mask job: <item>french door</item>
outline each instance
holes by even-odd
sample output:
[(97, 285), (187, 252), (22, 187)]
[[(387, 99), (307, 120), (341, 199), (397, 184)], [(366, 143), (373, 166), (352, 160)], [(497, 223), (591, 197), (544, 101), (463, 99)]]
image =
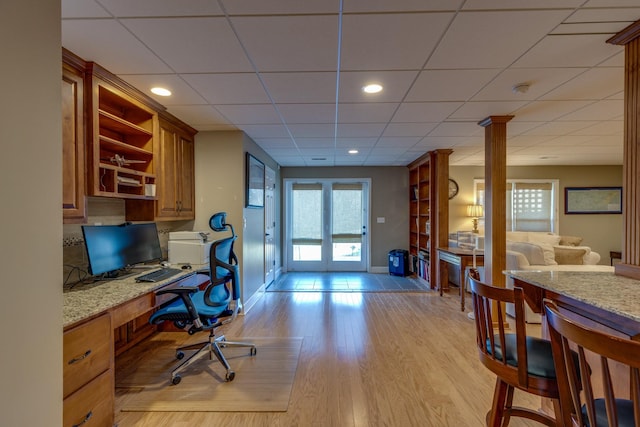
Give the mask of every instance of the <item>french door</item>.
[(367, 271), (368, 259), (368, 228), (369, 182), (362, 180), (286, 180), (286, 229), (287, 271)]

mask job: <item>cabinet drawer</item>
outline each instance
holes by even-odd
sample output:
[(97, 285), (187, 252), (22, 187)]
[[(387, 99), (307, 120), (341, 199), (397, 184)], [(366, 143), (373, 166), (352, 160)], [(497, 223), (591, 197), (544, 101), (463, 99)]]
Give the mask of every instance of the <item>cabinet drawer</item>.
[(63, 427), (85, 426), (88, 427), (111, 427), (113, 424), (114, 404), (113, 379), (113, 370), (108, 370), (72, 394), (63, 401)]
[(63, 396), (66, 397), (103, 372), (109, 369), (111, 365), (112, 349), (112, 337), (110, 316), (106, 314), (69, 330), (64, 333), (63, 342)]
[(113, 319), (113, 324), (114, 328), (125, 324), (143, 314), (151, 310), (154, 306), (154, 294), (149, 293), (127, 302), (116, 308), (112, 311)]

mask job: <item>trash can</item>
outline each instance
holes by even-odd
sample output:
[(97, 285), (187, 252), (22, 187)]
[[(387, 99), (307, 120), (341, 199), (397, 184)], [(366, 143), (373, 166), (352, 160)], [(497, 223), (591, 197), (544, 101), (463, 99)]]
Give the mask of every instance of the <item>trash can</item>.
[(409, 276), (409, 258), (407, 250), (399, 249), (394, 249), (389, 252), (389, 274), (397, 276)]

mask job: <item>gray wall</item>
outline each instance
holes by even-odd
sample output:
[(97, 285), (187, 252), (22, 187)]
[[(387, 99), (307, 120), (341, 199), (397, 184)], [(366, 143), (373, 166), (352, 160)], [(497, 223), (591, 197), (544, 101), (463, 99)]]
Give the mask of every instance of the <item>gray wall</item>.
[(194, 230), (209, 230), (208, 221), (212, 214), (221, 211), (227, 212), (227, 222), (233, 224), (238, 239), (234, 247), (236, 253), (241, 261), (241, 274), (243, 297), (245, 301), (259, 290), (264, 283), (264, 209), (245, 208), (245, 152), (249, 152), (269, 166), (277, 171), (277, 164), (246, 135), (239, 131), (198, 132), (195, 139), (196, 211)]
[[(609, 251), (619, 251), (622, 247), (622, 237), (623, 227), (621, 214), (575, 215), (564, 215), (564, 187), (615, 186), (622, 186), (623, 175), (621, 164), (612, 166), (533, 166), (521, 167), (513, 166), (507, 168), (507, 179), (558, 179), (560, 184), (559, 205), (559, 234), (580, 236), (584, 238), (583, 244), (589, 246), (601, 255), (600, 264), (610, 264)], [(450, 233), (459, 230), (471, 230), (471, 220), (465, 216), (466, 205), (473, 203), (473, 179), (484, 177), (484, 167), (472, 167), (450, 166), (450, 177), (458, 182), (460, 189), (459, 195), (450, 201), (450, 219), (449, 223)]]
[[(282, 167), (281, 172), (281, 178), (371, 178), (371, 209), (369, 217), (371, 244), (371, 258), (370, 262), (372, 269), (388, 267), (388, 252), (392, 249), (408, 249), (409, 231), (408, 180), (408, 169), (404, 167)], [(385, 217), (386, 221), (380, 224), (375, 220), (379, 217)], [(284, 223), (285, 218), (281, 216), (281, 222)]]
[(0, 360), (2, 371), (0, 410), (0, 426), (55, 426), (62, 424), (62, 208), (61, 93), (60, 89), (61, 69), (60, 1), (46, 0), (3, 1), (0, 16), (0, 55), (3, 59), (0, 85), (3, 99), (0, 108), (0, 141), (4, 155), (0, 157), (1, 195), (5, 205), (2, 211), (2, 254), (1, 261), (3, 292), (0, 304), (0, 325), (4, 351)]

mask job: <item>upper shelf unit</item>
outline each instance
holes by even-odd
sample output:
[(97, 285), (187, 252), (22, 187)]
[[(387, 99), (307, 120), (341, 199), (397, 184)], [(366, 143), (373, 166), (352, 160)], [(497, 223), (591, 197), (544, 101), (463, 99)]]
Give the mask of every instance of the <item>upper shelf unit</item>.
[(121, 87), (112, 83), (116, 81), (110, 73), (93, 63), (92, 72), (87, 75), (94, 93), (89, 107), (92, 133), (92, 139), (88, 145), (91, 151), (90, 158), (89, 191), (90, 195), (134, 199), (154, 199), (157, 168), (155, 161), (157, 148), (158, 116), (156, 106), (145, 104)]

